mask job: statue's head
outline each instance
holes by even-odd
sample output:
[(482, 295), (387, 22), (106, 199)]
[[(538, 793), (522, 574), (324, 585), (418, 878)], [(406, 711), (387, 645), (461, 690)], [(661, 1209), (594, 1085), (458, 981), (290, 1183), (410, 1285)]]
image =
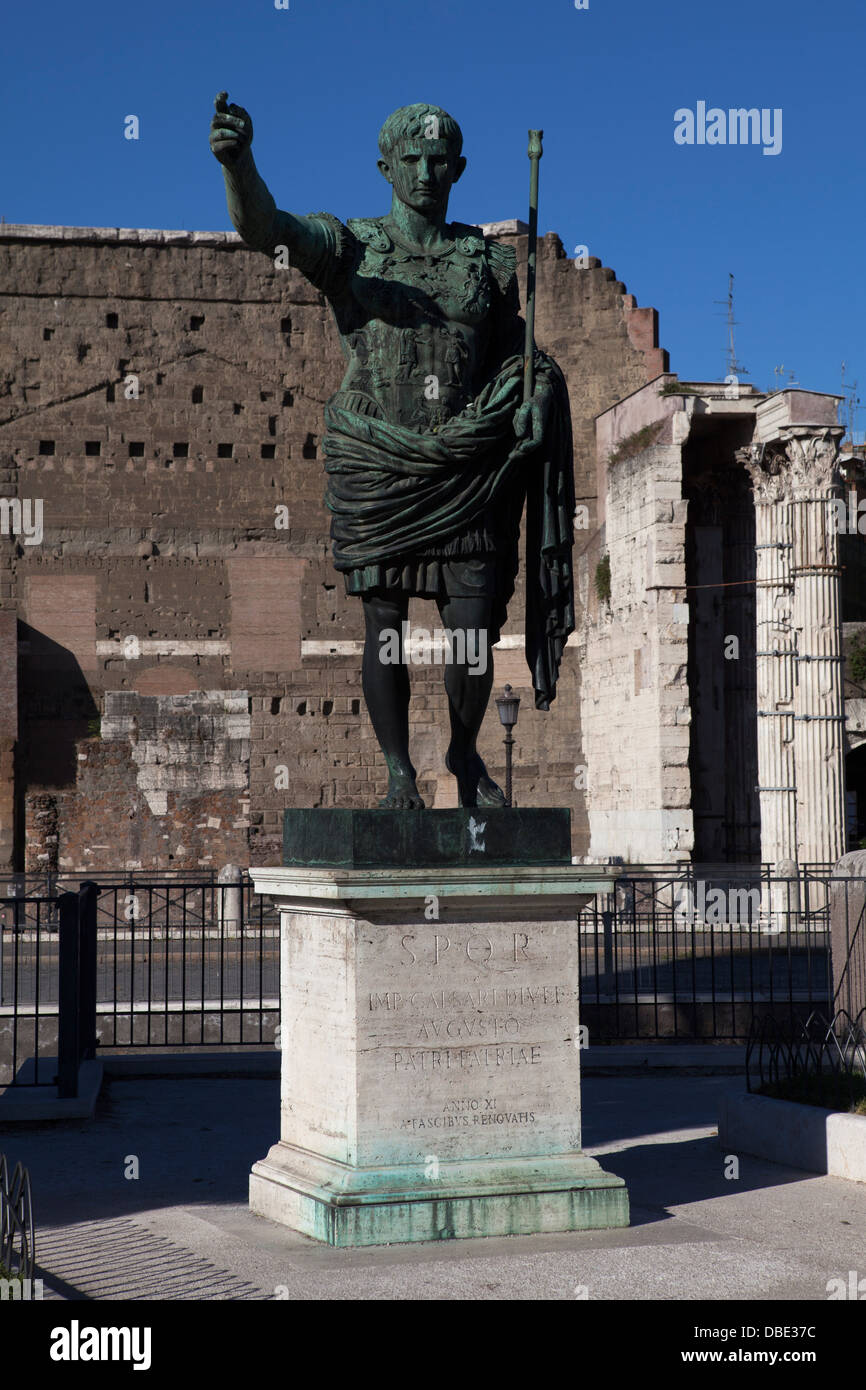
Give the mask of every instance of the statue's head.
[(429, 214), (446, 209), (451, 187), (463, 173), (467, 162), (462, 156), (462, 133), (457, 121), (441, 108), (423, 102), (396, 109), (385, 121), (379, 133), (380, 158), (378, 167), (401, 201), (417, 211)]

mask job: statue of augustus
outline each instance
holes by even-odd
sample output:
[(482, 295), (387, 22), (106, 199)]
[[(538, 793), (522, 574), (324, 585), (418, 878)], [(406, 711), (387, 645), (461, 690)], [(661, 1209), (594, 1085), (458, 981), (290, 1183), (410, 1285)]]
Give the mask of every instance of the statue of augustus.
[(409, 750), (409, 680), (405, 656), (393, 660), (393, 636), (405, 639), (409, 597), (434, 598), (457, 655), (444, 665), (451, 735), (445, 764), (457, 780), (460, 805), (503, 805), (504, 797), (475, 748), (494, 678), (491, 646), (498, 640), (517, 574), (520, 520), (526, 503), (526, 652), (538, 708), (546, 710), (553, 699), (562, 651), (574, 623), (571, 555), (574, 502), (571, 424), (565, 379), (551, 357), (534, 352), (534, 395), (522, 402), (524, 325), (520, 315), (514, 251), (470, 226), (446, 221), (450, 190), (466, 169), (459, 124), (441, 108), (421, 103), (401, 108), (388, 117), (379, 133), (379, 169), (393, 191), (388, 215), (342, 222), (328, 212), (301, 217), (278, 209), (252, 158), (252, 118), (222, 92), (216, 100), (209, 145), (223, 169), (230, 220), (248, 246), (295, 267), (330, 301), (347, 364), (342, 384), (325, 408), (326, 505), (330, 511), (334, 564), (364, 608), (366, 635), (362, 674), (364, 696), (390, 776), (384, 808), (423, 807)]

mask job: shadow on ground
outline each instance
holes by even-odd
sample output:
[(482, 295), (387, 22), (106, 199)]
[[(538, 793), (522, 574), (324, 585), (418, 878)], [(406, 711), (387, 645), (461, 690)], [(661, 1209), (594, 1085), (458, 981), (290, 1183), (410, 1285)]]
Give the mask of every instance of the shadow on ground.
[[(56, 1226), (120, 1217), (167, 1207), (206, 1204), (246, 1205), (251, 1164), (266, 1154), (279, 1132), (279, 1081), (226, 1078), (107, 1082), (93, 1121), (10, 1128), (0, 1143), (12, 1162), (23, 1161), (30, 1171), (37, 1225)], [(725, 1176), (725, 1162), (716, 1138), (693, 1132), (715, 1127), (719, 1094), (736, 1083), (730, 1078), (628, 1078), (590, 1078), (583, 1084), (584, 1142), (606, 1169), (624, 1178), (630, 1190), (634, 1225), (666, 1219), (668, 1207), (731, 1195), (734, 1187)], [(736, 1190), (742, 1192), (804, 1180), (802, 1172), (742, 1158)]]

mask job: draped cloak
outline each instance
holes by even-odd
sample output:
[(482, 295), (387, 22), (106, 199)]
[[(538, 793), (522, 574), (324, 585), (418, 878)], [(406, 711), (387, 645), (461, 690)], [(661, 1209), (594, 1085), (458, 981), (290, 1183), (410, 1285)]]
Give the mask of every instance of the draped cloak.
[(338, 391), (325, 406), (326, 505), (332, 514), (331, 533), (335, 568), (342, 573), (446, 544), (486, 517), (492, 521), (496, 545), (491, 643), (498, 641), (518, 569), (518, 543), (524, 499), (526, 503), (525, 569), (526, 591), (525, 651), (534, 686), (536, 707), (545, 711), (553, 701), (562, 652), (575, 623), (571, 559), (574, 496), (571, 418), (567, 390), (562, 374), (551, 357), (536, 351), (536, 376), (545, 378), (553, 394), (542, 445), (528, 453), (519, 450), (512, 425), (521, 400), (523, 357), (511, 356), (471, 403), (432, 432), (420, 433), (350, 407), (350, 394)]

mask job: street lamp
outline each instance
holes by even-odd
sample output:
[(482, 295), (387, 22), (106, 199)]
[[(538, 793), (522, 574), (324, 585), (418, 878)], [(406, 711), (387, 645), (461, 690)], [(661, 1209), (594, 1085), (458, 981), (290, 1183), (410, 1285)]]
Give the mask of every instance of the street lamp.
[(506, 683), (503, 695), (496, 698), (496, 703), (501, 724), (506, 730), (505, 744), (506, 754), (506, 789), (505, 794), (506, 806), (512, 807), (512, 750), (514, 742), (512, 731), (517, 721), (520, 701), (520, 697), (514, 694), (510, 685)]

